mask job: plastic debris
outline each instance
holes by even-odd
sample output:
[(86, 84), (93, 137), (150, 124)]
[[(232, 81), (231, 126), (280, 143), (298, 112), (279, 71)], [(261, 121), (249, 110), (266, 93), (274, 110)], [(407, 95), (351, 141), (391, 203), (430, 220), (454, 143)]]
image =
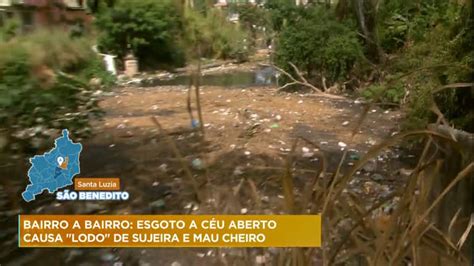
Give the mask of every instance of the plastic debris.
[(159, 170), (163, 172), (167, 172), (168, 168), (168, 165), (164, 163), (162, 164), (158, 167)]
[(242, 175), (244, 173), (241, 166), (238, 166), (234, 169), (233, 174), (234, 175)]
[(256, 264), (265, 264), (266, 262), (266, 257), (262, 255), (258, 255), (257, 257), (256, 255)]
[(197, 128), (199, 125), (200, 124), (198, 120), (194, 119), (191, 121), (191, 127), (193, 128)]
[(203, 169), (203, 163), (201, 159), (197, 158), (192, 161), (192, 166), (194, 169), (201, 170)]
[(149, 203), (149, 207), (156, 208), (163, 208), (165, 205), (165, 201), (163, 199), (159, 199), (153, 202)]
[(275, 128), (279, 128), (279, 125), (276, 123), (273, 124), (269, 127), (274, 129)]
[(361, 157), (357, 154), (350, 154), (349, 157), (349, 159), (353, 161), (361, 159), (359, 158)]

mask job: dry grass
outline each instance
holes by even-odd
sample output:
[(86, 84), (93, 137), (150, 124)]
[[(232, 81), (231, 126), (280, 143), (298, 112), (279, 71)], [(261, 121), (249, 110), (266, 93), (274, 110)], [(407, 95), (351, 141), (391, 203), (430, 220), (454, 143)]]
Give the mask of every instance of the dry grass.
[[(449, 230), (443, 230), (433, 219), (433, 211), (445, 198), (446, 194), (464, 180), (472, 176), (474, 165), (471, 157), (438, 195), (433, 195), (432, 191), (438, 178), (446, 178), (441, 167), (448, 162), (443, 161), (439, 146), (464, 154), (463, 146), (451, 134), (443, 134), (428, 130), (401, 133), (393, 136), (373, 147), (350, 169), (343, 171), (342, 167), (347, 151), (343, 155), (336, 171), (327, 179), (327, 161), (323, 153), (316, 154), (320, 162), (317, 169), (311, 169), (314, 174), (303, 193), (295, 193), (293, 178), (295, 150), (301, 142), (318, 149), (318, 145), (304, 138), (296, 138), (281, 170), (281, 188), (284, 196), (285, 208), (284, 212), (294, 214), (304, 213), (323, 214), (323, 249), (310, 248), (306, 249), (281, 249), (274, 260), (274, 265), (313, 265), (316, 257), (325, 265), (420, 265), (463, 265), (467, 265), (469, 261), (462, 249), (470, 230), (470, 226), (461, 236), (452, 234), (451, 230), (459, 217), (460, 210), (450, 217)], [(423, 151), (405, 186), (385, 197), (379, 199), (369, 205), (351, 192), (348, 185), (355, 178), (355, 173), (383, 150), (408, 139), (416, 138), (425, 142)], [(218, 213), (234, 213), (240, 211), (240, 204), (237, 198), (240, 191), (246, 189), (250, 191), (252, 201), (259, 210), (262, 196), (253, 180), (249, 178), (243, 178), (237, 187), (233, 188), (213, 185), (209, 180), (205, 186), (198, 187), (189, 170), (185, 170), (191, 180), (195, 192), (200, 202), (212, 202), (212, 211)], [(219, 256), (221, 264), (228, 265), (254, 264), (255, 260), (250, 258), (251, 254), (247, 250), (243, 250), (244, 255), (242, 260), (233, 260)], [(368, 105), (354, 129), (353, 139), (362, 124), (371, 105)], [(169, 137), (170, 145), (178, 159), (184, 160)], [(445, 119), (438, 113), (440, 123)], [(154, 118), (157, 125), (161, 128), (158, 121)]]

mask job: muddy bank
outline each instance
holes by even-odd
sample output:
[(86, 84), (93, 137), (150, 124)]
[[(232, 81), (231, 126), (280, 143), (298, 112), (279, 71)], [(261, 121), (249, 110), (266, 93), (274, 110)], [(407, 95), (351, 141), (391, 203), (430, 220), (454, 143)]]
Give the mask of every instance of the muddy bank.
[[(199, 213), (283, 213), (284, 202), (280, 179), (284, 170), (284, 165), (294, 139), (298, 137), (306, 139), (311, 143), (300, 144), (295, 150), (296, 158), (293, 166), (296, 193), (303, 190), (320, 164), (316, 155), (320, 152), (326, 155), (328, 162), (327, 176), (332, 175), (340, 160), (344, 150), (348, 150), (348, 156), (342, 164), (343, 168), (351, 166), (371, 147), (386, 137), (398, 132), (398, 122), (402, 116), (399, 111), (376, 109), (371, 110), (356, 136), (351, 137), (351, 132), (363, 109), (361, 102), (343, 98), (338, 99), (318, 95), (281, 93), (271, 87), (256, 87), (230, 90), (226, 88), (203, 86), (201, 94), (204, 117), (205, 141), (201, 139), (192, 127), (186, 107), (187, 90), (185, 86), (164, 86), (160, 87), (123, 87), (102, 98), (101, 105), (106, 113), (102, 120), (93, 121), (95, 137), (83, 142), (80, 177), (97, 176), (116, 176), (121, 178), (125, 190), (130, 191), (130, 200), (126, 202), (57, 202), (52, 195), (42, 193), (33, 204), (19, 203), (20, 194), (26, 185), (27, 158), (14, 160), (0, 171), (2, 183), (2, 229), (2, 252), (0, 256), (4, 262), (34, 264), (37, 260), (55, 265), (64, 264), (97, 263), (112, 264), (117, 261), (142, 265), (170, 265), (176, 261), (184, 265), (222, 264), (223, 253), (227, 260), (245, 261), (256, 256), (265, 256), (269, 263), (275, 255), (272, 250), (250, 249), (223, 249), (218, 252), (213, 249), (145, 249), (17, 250), (16, 245), (16, 213), (88, 213), (103, 214), (151, 213), (162, 214)], [(389, 193), (404, 183), (404, 176), (399, 170), (409, 166), (401, 159), (409, 161), (411, 157), (396, 148), (385, 151), (358, 173), (352, 186), (354, 192), (368, 201)], [(213, 203), (198, 203), (180, 163), (152, 120), (152, 115), (157, 118), (176, 143), (203, 191), (212, 191)], [(251, 180), (258, 192), (260, 205), (253, 204), (254, 192), (242, 184), (243, 180)]]

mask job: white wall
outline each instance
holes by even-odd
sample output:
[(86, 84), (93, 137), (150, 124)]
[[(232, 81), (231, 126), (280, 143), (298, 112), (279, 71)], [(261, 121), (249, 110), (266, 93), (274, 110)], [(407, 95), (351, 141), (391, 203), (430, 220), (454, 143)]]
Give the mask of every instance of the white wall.
[(13, 1), (9, 0), (0, 0), (0, 6), (11, 6), (11, 2)]

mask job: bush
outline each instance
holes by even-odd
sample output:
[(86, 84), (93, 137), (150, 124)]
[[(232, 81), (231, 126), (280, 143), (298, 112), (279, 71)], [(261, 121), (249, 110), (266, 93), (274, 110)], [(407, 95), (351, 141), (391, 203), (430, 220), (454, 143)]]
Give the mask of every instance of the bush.
[(367, 99), (377, 99), (383, 103), (388, 104), (394, 103), (395, 104), (400, 104), (405, 96), (404, 84), (398, 83), (394, 85), (388, 86), (384, 84), (375, 84), (370, 86), (362, 91), (362, 95)]
[(170, 0), (162, 0), (158, 1), (150, 0), (131, 0), (129, 1), (120, 1), (113, 7), (98, 15), (96, 24), (102, 33), (99, 40), (99, 45), (102, 50), (122, 58), (131, 50), (138, 57), (141, 68), (152, 68), (164, 65), (180, 66), (184, 64), (184, 51), (179, 41), (179, 37), (182, 32), (182, 19), (176, 5)]
[[(1, 23), (0, 26), (0, 41), (7, 41), (17, 35), (19, 31), (21, 26), (21, 22), (19, 19), (15, 18), (10, 18), (3, 22), (3, 26)], [(0, 23), (2, 22), (0, 19)]]
[(301, 10), (295, 5), (295, 1), (291, 0), (269, 0), (265, 2), (265, 8), (270, 11), (270, 23), (274, 31), (280, 32), (288, 22), (293, 22), (298, 16)]
[(291, 72), (289, 62), (294, 64), (308, 75), (309, 79), (317, 77), (319, 81), (323, 75), (330, 83), (340, 80), (345, 79), (352, 68), (362, 55), (362, 49), (359, 43), (355, 32), (345, 25), (337, 21), (328, 10), (321, 10), (317, 8), (311, 8), (309, 9), (300, 9), (300, 17), (283, 28), (276, 47), (276, 61), (278, 65)]
[(264, 35), (267, 33), (270, 28), (269, 18), (268, 13), (265, 9), (253, 4), (248, 3), (246, 4), (239, 4), (231, 7), (231, 11), (233, 8), (239, 16), (239, 23), (250, 33), (252, 46), (255, 46), (258, 37), (263, 35), (264, 39), (269, 37)]
[[(199, 13), (189, 10), (186, 15), (185, 19), (186, 23), (185, 26), (186, 30), (185, 34), (185, 39), (189, 46), (190, 53), (196, 53), (197, 44), (200, 46), (201, 53), (201, 57), (210, 57), (224, 59), (235, 59), (239, 61), (243, 61), (247, 59), (250, 51), (248, 40), (249, 40), (249, 34), (238, 25), (235, 24), (228, 21), (221, 11), (217, 10), (209, 10), (205, 16)], [(191, 57), (195, 57), (195, 55), (190, 55)]]
[[(39, 148), (38, 140), (49, 137), (64, 128), (68, 128), (78, 137), (84, 137), (90, 134), (89, 120), (92, 115), (96, 115), (100, 113), (94, 91), (87, 86), (88, 79), (82, 80), (71, 75), (81, 76), (89, 61), (98, 60), (90, 47), (90, 43), (84, 39), (70, 39), (66, 32), (55, 32), (43, 31), (15, 38), (7, 42), (0, 43), (0, 50), (9, 52), (0, 54), (0, 131), (6, 132), (10, 141), (10, 148), (19, 149), (35, 147)], [(99, 64), (95, 70), (99, 73), (105, 73)]]
[[(412, 129), (424, 128), (427, 123), (435, 122), (436, 116), (430, 109), (435, 103), (444, 115), (455, 127), (473, 132), (474, 128), (474, 114), (471, 105), (474, 98), (474, 94), (470, 88), (447, 89), (440, 92), (434, 92), (439, 88), (448, 84), (457, 83), (468, 83), (473, 81), (472, 71), (474, 59), (474, 46), (472, 40), (474, 31), (472, 17), (466, 7), (453, 4), (448, 7), (442, 6), (435, 8), (431, 6), (422, 6), (420, 12), (422, 16), (406, 22), (410, 27), (411, 33), (404, 38), (411, 44), (398, 51), (399, 53), (388, 65), (386, 71), (393, 74), (385, 78), (384, 82), (376, 86), (372, 86), (362, 92), (365, 97), (374, 99), (375, 91), (379, 91), (382, 95), (381, 101), (399, 102), (401, 94), (408, 90), (409, 93), (405, 107), (407, 112), (405, 127)], [(397, 86), (390, 85), (398, 77), (405, 77), (396, 82)]]

